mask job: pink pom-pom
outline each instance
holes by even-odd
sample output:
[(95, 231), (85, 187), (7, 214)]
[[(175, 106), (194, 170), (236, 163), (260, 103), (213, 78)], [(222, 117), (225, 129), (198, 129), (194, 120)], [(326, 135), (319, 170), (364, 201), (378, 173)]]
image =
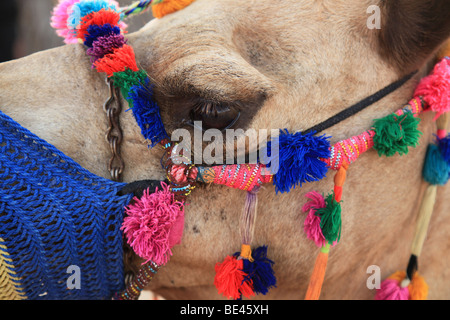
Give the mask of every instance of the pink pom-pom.
[(408, 287), (401, 287), (399, 281), (395, 279), (390, 279), (388, 278), (381, 283), (381, 287), (377, 291), (375, 296), (375, 300), (409, 300), (409, 292)]
[(421, 80), (415, 91), (415, 96), (422, 96), (425, 102), (430, 106), (430, 110), (437, 113), (436, 114), (435, 120), (444, 113), (450, 111), (450, 60), (447, 58), (443, 58), (440, 62), (436, 64), (431, 74)]
[(154, 193), (150, 193), (147, 189), (141, 198), (133, 198), (134, 202), (126, 208), (126, 215), (121, 230), (123, 230), (129, 244), (137, 254), (148, 262), (150, 260), (160, 265), (166, 264), (172, 254), (171, 250), (173, 246), (180, 243), (182, 237), (184, 225), (184, 203), (174, 200), (174, 195), (167, 184), (161, 182), (162, 190), (156, 189)]
[(317, 210), (326, 206), (324, 198), (322, 195), (315, 191), (312, 191), (305, 195), (306, 197), (310, 199), (303, 207), (302, 210), (304, 212), (308, 212), (307, 216), (304, 223), (304, 230), (307, 235), (307, 238), (314, 241), (318, 247), (323, 247), (327, 242), (323, 234), (320, 225), (321, 218), (315, 215)]
[[(59, 0), (59, 2), (54, 8), (52, 12), (51, 23), (52, 28), (56, 29), (57, 35), (63, 38), (66, 44), (74, 44), (78, 43), (77, 30), (70, 27), (69, 28), (68, 21), (69, 18), (72, 13), (72, 6), (82, 0)], [(126, 30), (127, 26), (124, 22), (120, 21), (118, 25), (121, 30)], [(119, 3), (114, 0), (108, 0), (109, 3), (113, 5), (117, 8), (119, 8)]]
[(76, 31), (69, 28), (67, 24), (68, 19), (72, 11), (73, 4), (80, 2), (82, 0), (60, 0), (57, 6), (53, 10), (51, 20), (51, 25), (56, 31), (57, 35), (63, 38), (65, 43), (68, 44), (78, 43), (78, 40), (76, 36)]

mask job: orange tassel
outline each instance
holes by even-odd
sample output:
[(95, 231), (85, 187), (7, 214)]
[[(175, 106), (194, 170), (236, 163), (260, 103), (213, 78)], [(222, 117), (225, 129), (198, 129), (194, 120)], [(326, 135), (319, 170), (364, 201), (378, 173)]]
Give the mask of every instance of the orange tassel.
[(153, 16), (156, 18), (161, 18), (168, 14), (170, 14), (180, 10), (186, 7), (196, 0), (163, 0), (162, 2), (155, 4), (152, 6)]
[[(407, 285), (410, 297), (409, 296), (409, 300), (426, 300), (428, 295), (428, 286), (424, 278), (416, 271), (413, 276), (411, 281)], [(387, 279), (395, 280), (401, 284), (405, 280), (407, 276), (405, 271), (398, 271), (388, 277)]]
[(423, 277), (418, 274), (418, 272), (417, 271), (414, 275), (410, 284), (408, 287), (410, 295), (410, 300), (426, 300), (428, 295), (428, 286)]
[[(318, 300), (320, 296), (323, 283), (327, 266), (330, 245), (328, 242), (321, 250), (318, 255), (316, 259), (315, 265), (310, 280), (306, 295), (305, 300)], [(334, 178), (334, 200), (340, 203), (342, 196), (343, 186), (346, 180), (346, 176), (349, 165), (345, 162), (341, 167), (336, 174)]]
[(347, 163), (344, 163), (335, 175), (334, 180), (334, 195), (336, 202), (340, 202), (342, 197), (343, 186), (345, 182), (346, 178), (346, 174), (349, 166)]
[(328, 244), (322, 248), (317, 257), (316, 260), (312, 275), (311, 276), (309, 285), (306, 293), (305, 300), (318, 300), (320, 296), (326, 270), (327, 266), (329, 249), (331, 244)]

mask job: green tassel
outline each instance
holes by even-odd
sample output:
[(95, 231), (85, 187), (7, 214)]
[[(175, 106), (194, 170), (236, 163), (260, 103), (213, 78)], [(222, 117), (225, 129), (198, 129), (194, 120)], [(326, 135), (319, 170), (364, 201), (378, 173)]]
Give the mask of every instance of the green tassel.
[(388, 157), (395, 155), (397, 152), (401, 155), (408, 153), (408, 148), (417, 146), (420, 137), (422, 133), (418, 130), (418, 124), (420, 123), (420, 119), (415, 117), (411, 112), (406, 112), (401, 116), (394, 114), (392, 114), (383, 118), (374, 120), (374, 127), (375, 132), (374, 141), (374, 149), (377, 150), (380, 156), (384, 155)]
[(334, 193), (329, 194), (325, 200), (326, 206), (317, 210), (315, 215), (321, 218), (320, 225), (323, 235), (331, 246), (335, 241), (339, 242), (341, 234), (341, 227), (342, 223), (341, 218), (341, 204), (334, 199)]
[(122, 96), (127, 99), (129, 95), (130, 89), (134, 86), (145, 84), (148, 77), (147, 73), (145, 71), (141, 70), (135, 72), (127, 68), (124, 72), (115, 72), (111, 78), (114, 82), (114, 86), (120, 88)]

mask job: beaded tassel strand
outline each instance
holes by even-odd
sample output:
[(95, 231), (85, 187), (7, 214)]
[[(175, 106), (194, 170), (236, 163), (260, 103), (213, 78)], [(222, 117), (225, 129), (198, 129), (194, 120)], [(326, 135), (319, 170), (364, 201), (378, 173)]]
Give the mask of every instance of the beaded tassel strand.
[(115, 294), (114, 300), (138, 300), (142, 292), (147, 286), (158, 272), (160, 267), (154, 263), (150, 261), (145, 264), (141, 267), (137, 276), (129, 283), (124, 291)]

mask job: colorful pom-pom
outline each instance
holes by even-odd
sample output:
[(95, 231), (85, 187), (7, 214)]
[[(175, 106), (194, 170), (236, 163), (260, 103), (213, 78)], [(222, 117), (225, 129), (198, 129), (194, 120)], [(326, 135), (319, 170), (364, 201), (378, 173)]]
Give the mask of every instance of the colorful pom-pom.
[(303, 212), (308, 212), (307, 216), (304, 223), (304, 230), (306, 234), (308, 239), (313, 240), (318, 247), (323, 247), (327, 242), (323, 235), (322, 230), (320, 226), (320, 217), (316, 215), (317, 210), (326, 207), (325, 201), (324, 197), (320, 194), (314, 191), (307, 193), (306, 197), (310, 199), (310, 200), (306, 202), (302, 209)]
[[(330, 146), (329, 137), (324, 135), (320, 136), (314, 136), (314, 132), (303, 134), (299, 132), (292, 134), (285, 130), (280, 130), (280, 135), (276, 138), (272, 138), (267, 145), (269, 157), (271, 164), (270, 170), (274, 175), (274, 183), (276, 192), (288, 192), (293, 188), (306, 182), (318, 181), (324, 178), (328, 170), (326, 163), (322, 159), (330, 157)], [(275, 149), (278, 149), (278, 158), (277, 155)]]
[(180, 243), (183, 232), (184, 224), (184, 204), (175, 200), (173, 194), (165, 183), (161, 183), (162, 189), (158, 191), (158, 187), (153, 194), (146, 190), (141, 198), (135, 197), (130, 205), (126, 209), (126, 216), (121, 227), (127, 239), (128, 244), (133, 248), (134, 252), (147, 262), (152, 261), (160, 265), (166, 264), (172, 254), (171, 250), (173, 246)]
[(410, 281), (407, 279), (405, 271), (398, 271), (392, 275), (382, 282), (380, 287), (377, 291), (375, 296), (375, 300), (426, 300), (428, 293), (428, 286), (425, 281), (423, 277), (416, 272), (413, 276), (412, 280)]
[(168, 134), (165, 130), (161, 117), (159, 107), (155, 101), (153, 95), (153, 90), (149, 83), (148, 77), (144, 85), (133, 86), (128, 93), (128, 100), (131, 102), (133, 114), (137, 123), (141, 129), (141, 132), (144, 138), (151, 141), (151, 147), (153, 147), (164, 139), (168, 138)]
[(325, 200), (326, 206), (323, 208), (318, 208), (315, 214), (320, 218), (320, 226), (324, 237), (328, 243), (328, 244), (332, 245), (340, 241), (341, 231), (341, 227), (342, 223), (341, 218), (341, 207), (340, 203), (336, 201), (334, 197), (334, 193), (332, 193), (327, 196)]
[(411, 112), (407, 112), (402, 115), (391, 114), (383, 118), (374, 120), (374, 129), (376, 133), (373, 139), (374, 141), (374, 148), (380, 156), (384, 155), (388, 157), (392, 156), (398, 153), (401, 155), (409, 153), (408, 147), (417, 147), (421, 133), (418, 129), (418, 125), (421, 119), (415, 117)]
[(118, 12), (118, 6), (117, 2), (113, 1), (99, 0), (82, 0), (73, 4), (71, 9), (71, 13), (68, 18), (67, 23), (68, 27), (72, 29), (76, 29), (80, 24), (82, 18), (94, 12), (98, 12), (104, 9), (108, 10), (109, 9)]
[(162, 0), (153, 2), (156, 3), (152, 6), (153, 16), (156, 18), (161, 18), (165, 16), (166, 15), (173, 13), (182, 9), (186, 7), (196, 0)]
[[(98, 1), (88, 0), (60, 0), (53, 10), (51, 20), (51, 25), (59, 36), (63, 37), (66, 44), (74, 44), (78, 43), (78, 28), (79, 28), (83, 18), (90, 15), (95, 12), (100, 11), (105, 8), (116, 12), (118, 11), (119, 5), (115, 0), (102, 0)], [(117, 24), (121, 30), (125, 30), (127, 26), (123, 21), (118, 21)], [(120, 20), (120, 14), (118, 19)]]
[(423, 177), (425, 181), (432, 185), (445, 185), (450, 177), (450, 167), (443, 157), (441, 152), (438, 146), (431, 143), (428, 147), (422, 172)]
[(450, 167), (450, 135), (447, 135), (442, 138), (438, 138), (437, 140), (437, 144), (441, 153), (442, 157), (447, 163)]
[(428, 296), (428, 292), (429, 288), (428, 285), (423, 277), (417, 272), (414, 275), (408, 288), (410, 295), (410, 300), (426, 300)]
[(331, 245), (328, 243), (323, 247), (322, 247), (318, 255), (317, 255), (313, 270), (310, 279), (309, 283), (305, 297), (305, 300), (319, 300), (324, 280), (328, 262), (329, 250)]
[(56, 29), (57, 35), (64, 38), (64, 42), (67, 44), (74, 44), (79, 42), (76, 36), (76, 31), (71, 28), (69, 28), (68, 24), (68, 20), (70, 15), (72, 11), (72, 6), (81, 0), (60, 0), (53, 10), (51, 20), (51, 24), (52, 28)]
[(421, 80), (415, 91), (415, 96), (422, 96), (424, 100), (432, 111), (436, 113), (435, 120), (444, 113), (450, 111), (450, 60), (447, 58), (443, 58), (440, 62), (436, 64), (431, 74)]
[(108, 54), (113, 54), (115, 49), (123, 47), (127, 42), (127, 41), (122, 34), (116, 35), (118, 34), (112, 34), (105, 36), (100, 36), (92, 42), (92, 47), (88, 48), (86, 52), (91, 58), (93, 65), (92, 67), (95, 68), (94, 64), (96, 61), (101, 59)]
[(148, 77), (147, 73), (143, 70), (135, 71), (128, 69), (126, 71), (114, 73), (111, 78), (113, 81), (116, 87), (120, 88), (122, 96), (127, 100), (132, 88), (136, 86), (145, 86), (148, 82)]
[(267, 246), (261, 246), (252, 251), (253, 262), (243, 258), (243, 272), (246, 273), (245, 280), (253, 282), (253, 290), (255, 294), (261, 294), (266, 295), (270, 288), (276, 287), (276, 283), (277, 283), (273, 267), (274, 262), (267, 257)]
[(254, 296), (253, 288), (253, 284), (251, 280), (245, 280), (246, 274), (243, 270), (243, 259), (238, 259), (234, 256), (227, 256), (223, 262), (215, 264), (215, 270), (216, 274), (214, 279), (214, 283), (219, 293), (229, 299), (237, 300), (242, 298), (242, 296), (249, 298)]
[(399, 285), (399, 281), (392, 279), (385, 279), (381, 284), (381, 285), (380, 289), (377, 289), (377, 292), (375, 296), (375, 300), (409, 300), (409, 292), (407, 287), (404, 287), (404, 288)]
[(84, 45), (90, 48), (93, 46), (93, 42), (97, 40), (100, 37), (106, 37), (114, 35), (120, 35), (121, 31), (119, 27), (117, 26), (113, 26), (109, 24), (99, 26), (99, 25), (90, 25), (87, 31), (89, 33), (86, 35)]
[(94, 25), (101, 26), (108, 24), (112, 26), (119, 26), (120, 18), (120, 14), (113, 10), (107, 9), (103, 9), (97, 12), (93, 12), (83, 17), (77, 29), (77, 37), (84, 42), (87, 35), (89, 27)]
[(108, 77), (112, 77), (114, 73), (119, 72), (123, 72), (129, 69), (133, 71), (138, 71), (138, 68), (136, 64), (135, 56), (133, 48), (131, 46), (124, 44), (122, 47), (114, 49), (113, 53), (105, 55), (102, 59), (95, 61), (94, 66), (98, 72), (102, 72), (106, 73)]

